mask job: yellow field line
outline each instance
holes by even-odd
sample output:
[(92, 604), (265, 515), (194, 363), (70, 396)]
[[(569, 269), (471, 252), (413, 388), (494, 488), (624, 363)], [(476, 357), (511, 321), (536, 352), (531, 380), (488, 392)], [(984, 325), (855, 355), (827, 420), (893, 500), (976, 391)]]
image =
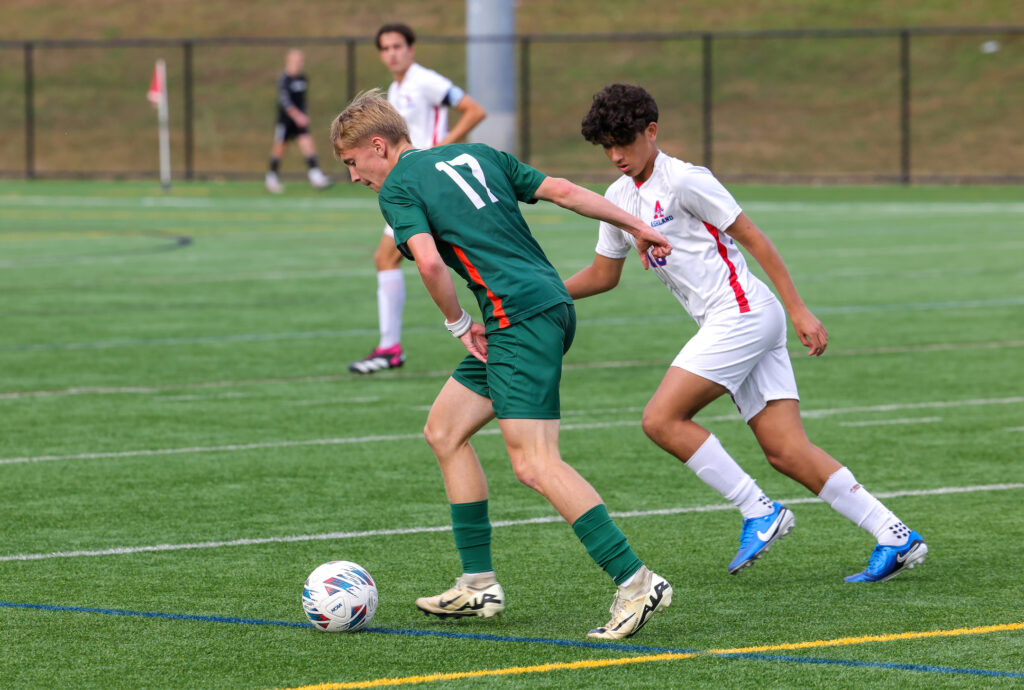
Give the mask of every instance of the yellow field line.
[(690, 658), (700, 655), (700, 651), (693, 653), (669, 653), (654, 655), (611, 659), (585, 660), (573, 662), (559, 662), (535, 665), (473, 671), (444, 673), (400, 678), (381, 678), (376, 680), (321, 684), (305, 686), (294, 690), (339, 690), (357, 688), (371, 688), (412, 684), (446, 680), (545, 672), (557, 670), (564, 670), (594, 668)]
[(1010, 631), (1024, 630), (1024, 623), (1010, 623), (969, 628), (851, 637), (726, 649), (712, 649), (700, 652), (686, 653), (670, 653), (610, 659), (597, 659), (461, 672), (454, 672), (415, 676), (301, 686), (292, 690), (342, 690), (416, 684), (437, 681), (566, 670), (597, 668), (642, 663), (687, 659), (702, 656), (740, 654), (840, 646), (877, 642), (920, 639), (934, 637), (948, 637)]

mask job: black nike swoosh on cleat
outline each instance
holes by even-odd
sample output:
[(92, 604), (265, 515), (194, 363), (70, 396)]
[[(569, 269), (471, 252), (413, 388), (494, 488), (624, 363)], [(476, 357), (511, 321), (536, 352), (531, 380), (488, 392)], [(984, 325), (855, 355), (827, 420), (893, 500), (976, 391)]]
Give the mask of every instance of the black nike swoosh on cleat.
[(618, 625), (612, 630), (617, 630), (619, 629), (634, 617), (636, 614), (634, 613), (622, 621), (621, 621), (619, 625)]
[(910, 558), (913, 556), (915, 556), (918, 550), (917, 547), (921, 542), (916, 540), (915, 543), (905, 553), (901, 554), (897, 554), (896, 558), (896, 562), (902, 565)]

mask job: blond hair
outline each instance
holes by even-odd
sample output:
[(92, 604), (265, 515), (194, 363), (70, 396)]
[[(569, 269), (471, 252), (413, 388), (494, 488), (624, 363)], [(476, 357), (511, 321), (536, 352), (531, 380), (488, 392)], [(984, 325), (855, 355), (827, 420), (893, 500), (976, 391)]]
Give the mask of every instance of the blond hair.
[(359, 93), (333, 121), (330, 130), (330, 140), (337, 156), (340, 149), (354, 148), (373, 136), (381, 136), (392, 144), (409, 141), (410, 137), (405, 120), (398, 112), (381, 94), (380, 90), (375, 88)]

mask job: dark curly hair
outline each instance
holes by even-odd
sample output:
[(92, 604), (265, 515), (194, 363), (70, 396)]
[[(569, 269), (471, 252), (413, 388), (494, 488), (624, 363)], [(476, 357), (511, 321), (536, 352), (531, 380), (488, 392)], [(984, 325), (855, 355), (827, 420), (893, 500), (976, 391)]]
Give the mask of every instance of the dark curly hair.
[(413, 46), (415, 42), (416, 38), (414, 31), (407, 25), (403, 23), (388, 23), (379, 28), (375, 36), (375, 44), (378, 50), (381, 50), (381, 36), (386, 33), (398, 33), (403, 36), (408, 46)]
[(592, 144), (599, 144), (606, 148), (615, 145), (624, 146), (633, 142), (637, 134), (645, 129), (649, 123), (658, 121), (658, 107), (652, 96), (642, 87), (623, 84), (610, 84), (594, 95), (592, 105), (582, 121), (581, 132), (584, 138)]

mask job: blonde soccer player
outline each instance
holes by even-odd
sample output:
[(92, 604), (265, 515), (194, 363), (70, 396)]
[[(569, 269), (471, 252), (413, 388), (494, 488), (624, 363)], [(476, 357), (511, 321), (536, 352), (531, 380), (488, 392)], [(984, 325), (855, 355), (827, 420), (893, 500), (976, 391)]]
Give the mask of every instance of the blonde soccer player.
[[(452, 529), (463, 571), (453, 587), (440, 594), (418, 598), (415, 605), (425, 613), (442, 617), (491, 617), (505, 610), (505, 595), (492, 566), (487, 479), (469, 439), (496, 417), (516, 478), (545, 497), (572, 528), (592, 558), (617, 584), (609, 622), (589, 631), (590, 638), (619, 639), (633, 635), (672, 600), (672, 586), (640, 561), (593, 487), (561, 458), (559, 449), (560, 383), (563, 356), (573, 341), (576, 323), (572, 299), (521, 215), (519, 203), (547, 200), (586, 216), (612, 223), (637, 236), (638, 248), (660, 259), (670, 250), (664, 237), (598, 195), (563, 179), (552, 178), (506, 154), (483, 144), (454, 144), (419, 150), (411, 143), (404, 118), (385, 100), (372, 92), (357, 97), (332, 123), (331, 139), (337, 155), (349, 169), (353, 179), (373, 189), (399, 249), (414, 262), (428, 292), (443, 316), (445, 327), (468, 351), (431, 406), (424, 433), (441, 469), (452, 518)], [(478, 322), (462, 307), (450, 270), (466, 281), (483, 318)], [(571, 585), (538, 579), (536, 585), (565, 592), (563, 602), (572, 602)]]

